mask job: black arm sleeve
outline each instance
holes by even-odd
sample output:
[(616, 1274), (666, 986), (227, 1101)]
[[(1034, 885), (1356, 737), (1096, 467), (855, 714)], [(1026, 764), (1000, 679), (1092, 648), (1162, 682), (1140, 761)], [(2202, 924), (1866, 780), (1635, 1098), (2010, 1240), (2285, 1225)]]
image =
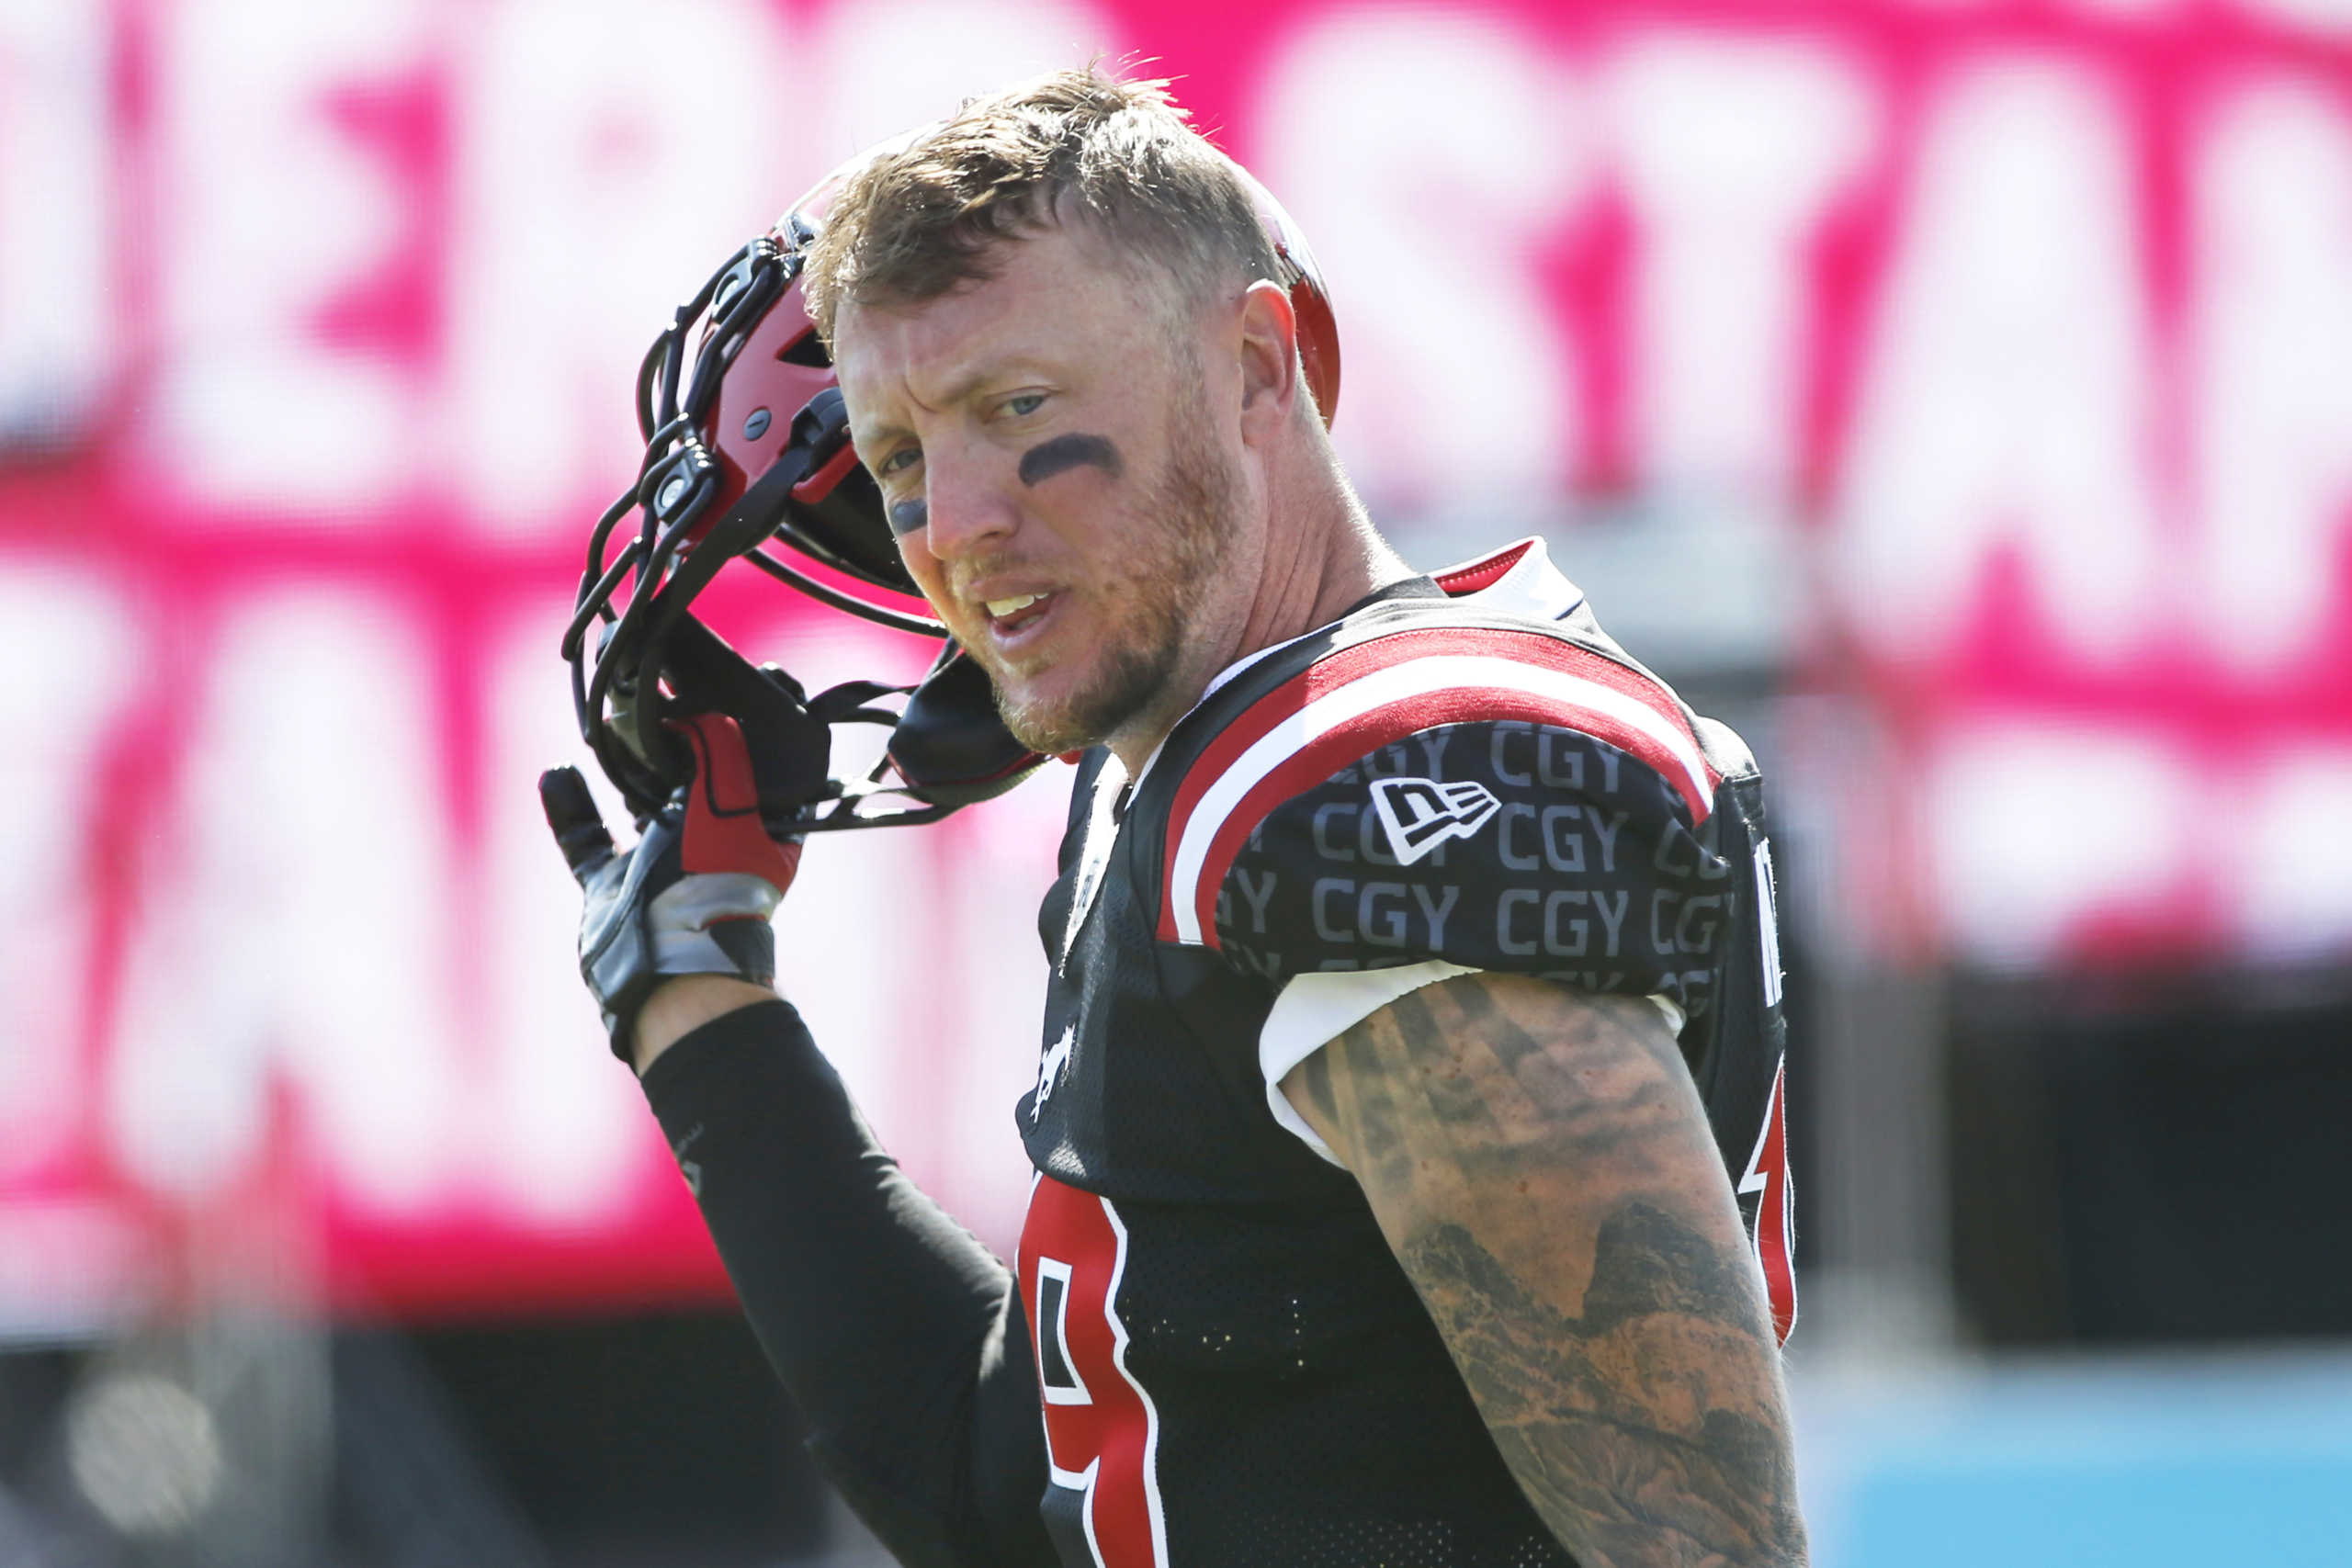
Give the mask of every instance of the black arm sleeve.
[(909, 1568), (1041, 1568), (1055, 1562), (1037, 1507), (1047, 1478), (1039, 1400), (1025, 1321), (1008, 1269), (908, 1179), (878, 1144), (791, 1005), (778, 1001), (732, 1012), (687, 1034), (653, 1063), (642, 1086), (696, 1199), (759, 1342), (811, 1430), (810, 1450), (853, 1508)]

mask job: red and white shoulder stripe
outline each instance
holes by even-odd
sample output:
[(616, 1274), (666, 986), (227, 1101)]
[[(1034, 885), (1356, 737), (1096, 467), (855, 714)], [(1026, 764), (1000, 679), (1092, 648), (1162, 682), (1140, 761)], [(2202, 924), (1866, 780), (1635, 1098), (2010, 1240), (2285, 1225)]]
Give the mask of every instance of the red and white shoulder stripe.
[(1382, 747), (1432, 726), (1515, 719), (1577, 729), (1644, 761), (1678, 790), (1695, 826), (1710, 814), (1716, 779), (1678, 702), (1660, 683), (1598, 653), (1541, 632), (1473, 626), (1426, 626), (1396, 632), (1332, 653), (1271, 692), (1227, 727), (1192, 765), (1177, 793), (1167, 826), (1159, 935), (1160, 940), (1216, 947), (1214, 912), (1216, 895), (1241, 845), (1275, 807)]

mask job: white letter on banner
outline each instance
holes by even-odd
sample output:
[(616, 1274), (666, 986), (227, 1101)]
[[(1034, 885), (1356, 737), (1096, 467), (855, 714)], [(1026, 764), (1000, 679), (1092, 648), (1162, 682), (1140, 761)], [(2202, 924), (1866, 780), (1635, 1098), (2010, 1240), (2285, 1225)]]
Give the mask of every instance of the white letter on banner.
[(1017, 1236), (1033, 1179), (1025, 1159), (1008, 1158), (1003, 1111), (1038, 1077), (1039, 1032), (1049, 970), (1039, 953), (1035, 922), (1005, 919), (1007, 909), (1035, 909), (1055, 880), (1045, 852), (1067, 825), (1071, 771), (1056, 761), (1008, 796), (952, 818), (939, 829), (936, 902), (946, 933), (923, 954), (926, 968), (935, 955), (952, 966), (952, 980), (926, 1000), (933, 1018), (923, 1039), (961, 1036), (933, 1050), (925, 1130), (938, 1138), (936, 1156), (956, 1192), (956, 1214), (983, 1237)]
[(2219, 115), (2196, 163), (2199, 251), (2196, 423), (2201, 441), (2199, 595), (2223, 634), (2211, 638), (2213, 656), (2247, 664), (2275, 664), (2312, 647), (2330, 615), (2350, 615), (2335, 567), (2352, 496), (2352, 124), (2327, 93), (2275, 85), (2239, 94)]
[(502, 0), (484, 7), (459, 64), (456, 240), (447, 259), (454, 383), (446, 411), (454, 477), (469, 512), (508, 531), (550, 531), (568, 539), (633, 477), (642, 448), (630, 403), (638, 364), (659, 331), (733, 249), (767, 230), (786, 202), (783, 151), (796, 141), (797, 73), (782, 44), (782, 7), (752, 0), (685, 0), (656, 7), (616, 0)]
[(2352, 29), (2352, 0), (2249, 0), (2246, 8), (2267, 14), (2291, 28), (2307, 29), (2319, 33), (2336, 34)]
[(815, 162), (795, 183), (796, 192), (841, 162), (884, 138), (952, 113), (962, 100), (1050, 69), (1080, 65), (1110, 46), (1111, 26), (1088, 6), (1070, 0), (862, 0), (830, 7), (820, 57), (828, 66), (812, 85), (825, 96), (826, 115)]
[(469, 1138), (478, 1173), (495, 1185), (498, 1201), (521, 1218), (577, 1230), (589, 1227), (635, 1193), (646, 1155), (668, 1162), (629, 1071), (613, 1058), (595, 1005), (582, 982), (574, 955), (582, 897), (548, 829), (534, 786), (540, 771), (571, 762), (596, 787), (607, 828), (624, 846), (630, 838), (628, 819), (580, 737), (553, 650), (570, 609), (570, 601), (519, 620), (501, 643), (490, 704), (483, 771), (488, 874), (479, 977), (489, 987), (487, 1058), (475, 1064), (478, 1110)]
[[(943, 1064), (967, 1058), (978, 1015), (956, 983), (942, 983), (939, 954), (959, 947), (969, 935), (956, 926), (943, 881), (953, 874), (948, 840), (933, 829), (881, 829), (809, 835), (795, 883), (775, 917), (778, 989), (799, 1009), (812, 1033), (888, 1145), (899, 1150), (910, 1174), (926, 1185), (942, 1174), (941, 1122), (954, 1108), (941, 1102), (953, 1076)], [(914, 640), (842, 615), (808, 613), (780, 601), (776, 617), (731, 639), (753, 661), (776, 661), (815, 693), (850, 679), (915, 681), (928, 650)], [(835, 778), (862, 778), (876, 758), (887, 733), (875, 727), (843, 725), (833, 730), (831, 767)], [(952, 1206), (961, 1195), (939, 1190)]]
[(2160, 560), (2146, 452), (2152, 363), (2145, 339), (2130, 172), (2114, 102), (2090, 80), (2054, 66), (2010, 64), (1973, 70), (1953, 82), (1933, 110), (1850, 440), (1835, 530), (1827, 543), (1845, 612), (1878, 649), (1903, 657), (1939, 652), (1975, 602), (1987, 561), (2005, 545), (2018, 548), (2058, 633), (2089, 652), (2120, 654), (2154, 624)]
[[(982, 1049), (974, 1035), (994, 1017), (968, 1008), (961, 989), (941, 982), (944, 966), (933, 955), (980, 939), (960, 923), (946, 887), (956, 874), (944, 861), (956, 836), (933, 841), (922, 830), (883, 830), (812, 835), (793, 888), (775, 916), (779, 989), (794, 1002), (866, 1115), (918, 1181), (960, 1209), (965, 1191), (934, 1185), (954, 1172), (953, 1128), (959, 1108), (951, 1098), (962, 1066)], [(971, 956), (958, 953), (956, 974)]]
[(1817, 45), (1724, 42), (1678, 37), (1638, 43), (1607, 71), (1611, 130), (1639, 231), (1637, 373), (1639, 471), (1655, 481), (1782, 492), (1792, 469), (1806, 344), (1802, 259), (1819, 215), (1865, 152), (1875, 108), (1848, 62)]
[(159, 823), (111, 1065), (110, 1124), (127, 1169), (165, 1193), (200, 1199), (267, 1154), (273, 1085), (284, 1085), (312, 1158), (349, 1200), (402, 1212), (428, 1203), (458, 1170), (461, 1098), (451, 1019), (451, 956), (463, 933), (455, 920), (435, 710), (430, 705), (424, 637), (406, 616), (374, 594), (306, 587), (279, 592), (237, 609), (215, 648), (177, 790), (177, 816)]
[(1492, 19), (1403, 7), (1337, 11), (1295, 33), (1272, 61), (1250, 119), (1255, 147), (1238, 150), (1301, 225), (1329, 275), (1344, 345), (1344, 376), (1335, 437), (1359, 486), (1376, 502), (1508, 506), (1514, 517), (1547, 512), (1564, 489), (1578, 438), (1568, 378), (1572, 346), (1535, 271), (1538, 244), (1555, 232), (1584, 189), (1590, 161), (1588, 130), (1571, 110), (1580, 98), (1566, 73), (1537, 41)]
[(2352, 748), (2339, 741), (2283, 745), (2254, 769), (2248, 800), (2229, 817), (2234, 826), (2228, 840), (2212, 846), (2223, 852), (2222, 865), (2234, 879), (2240, 940), (2250, 955), (2261, 961), (2339, 962), (2352, 952), (2352, 833), (2346, 830), (2346, 817), (2352, 814)]
[(90, 972), (94, 889), (85, 878), (103, 749), (142, 660), (140, 641), (119, 597), (94, 575), (24, 557), (0, 557), (0, 670), (68, 672), (71, 677), (0, 680), (0, 1179), (36, 1165), (76, 1129), (84, 1000)]
[(1996, 967), (2035, 967), (2051, 962), (2080, 922), (2100, 913), (2143, 910), (2177, 887), (2192, 868), (2200, 807), (2192, 788), (2199, 774), (2163, 736), (2127, 726), (2019, 721), (1965, 726), (1937, 741), (1917, 798), (1933, 862), (1934, 888), (1946, 932), (1962, 953)]
[(0, 443), (53, 444), (76, 437), (104, 386), (115, 352), (117, 291), (108, 285), (117, 181), (108, 152), (107, 14), (102, 7), (58, 6), (44, 0), (0, 0)]
[(400, 186), (388, 165), (331, 121), (331, 96), (385, 85), (422, 69), (421, 8), (390, 0), (260, 4), (253, 0), (192, 0), (155, 13), (161, 49), (157, 119), (164, 156), (157, 253), (164, 303), (157, 398), (147, 417), (148, 460), (208, 501), (337, 514), (408, 484), (418, 456), (420, 394), (410, 372), (366, 351), (327, 342), (319, 315), (395, 260), (418, 193)]

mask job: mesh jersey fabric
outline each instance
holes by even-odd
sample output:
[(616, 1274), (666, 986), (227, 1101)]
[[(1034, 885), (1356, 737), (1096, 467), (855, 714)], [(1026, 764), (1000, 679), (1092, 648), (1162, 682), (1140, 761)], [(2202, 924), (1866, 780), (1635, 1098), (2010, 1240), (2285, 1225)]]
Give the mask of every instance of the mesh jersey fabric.
[[(1071, 1568), (1148, 1563), (1295, 1563), (1306, 1568), (1532, 1568), (1572, 1560), (1551, 1541), (1494, 1448), (1427, 1312), (1396, 1264), (1354, 1181), (1278, 1124), (1259, 1067), (1258, 1037), (1286, 977), (1303, 970), (1443, 958), (1519, 970), (1596, 989), (1668, 993), (1690, 1010), (1681, 1039), (1736, 1187), (1769, 1118), (1781, 1033), (1776, 975), (1766, 983), (1770, 894), (1758, 896), (1745, 873), (1761, 841), (1761, 787), (1752, 761), (1730, 732), (1687, 711), (1602, 634), (1576, 597), (1548, 620), (1439, 591), (1426, 580), (1378, 597), (1322, 631), (1267, 653), (1212, 691), (1129, 788), (1105, 753), (1082, 763), (1063, 852), (1038, 928), (1053, 966), (1038, 1079), (1015, 1113), (1039, 1180), (1015, 1270), (1039, 1360), (1052, 1478), (1046, 1520)], [(1473, 696), (1426, 704), (1394, 716), (1400, 734), (1350, 750), (1317, 750), (1268, 704), (1304, 710), (1367, 677), (1401, 689), (1447, 667), (1508, 681), (1493, 660), (1572, 676), (1648, 705), (1634, 728)], [(1372, 779), (1408, 775), (1436, 784), (1441, 812), (1449, 790), (1485, 832), (1449, 833), (1408, 867), (1378, 865), (1363, 797)], [(1329, 859), (1341, 811), (1380, 883), (1374, 914), (1424, 912), (1398, 942), (1340, 942), (1338, 893), (1313, 888), (1351, 863)], [(1508, 806), (1541, 812), (1573, 807), (1588, 834), (1577, 870), (1563, 839), (1549, 862), (1516, 811), (1507, 865), (1495, 825)], [(1717, 897), (1703, 918), (1632, 940), (1634, 902)], [(1531, 759), (1542, 735), (1555, 736), (1551, 782), (1537, 782)], [(1494, 736), (1519, 737), (1500, 773), (1470, 762), (1495, 755)], [(1581, 893), (1586, 953), (1563, 953)], [(1572, 750), (1591, 777), (1583, 792), (1561, 784)], [(1609, 953), (1596, 897), (1615, 912), (1617, 952)], [(1425, 918), (1454, 888), (1446, 931)], [(1620, 816), (1604, 870), (1600, 826)], [(1770, 1194), (1742, 1194), (1752, 1228)]]

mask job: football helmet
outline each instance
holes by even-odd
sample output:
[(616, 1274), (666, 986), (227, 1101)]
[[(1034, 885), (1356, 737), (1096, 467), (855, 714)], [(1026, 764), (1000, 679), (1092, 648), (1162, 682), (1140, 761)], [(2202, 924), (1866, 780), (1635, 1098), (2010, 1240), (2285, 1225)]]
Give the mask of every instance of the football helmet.
[[(1003, 728), (985, 672), (950, 638), (924, 678), (910, 688), (854, 682), (812, 696), (777, 666), (755, 667), (690, 613), (695, 595), (736, 558), (827, 605), (895, 629), (946, 639), (901, 561), (875, 484), (857, 458), (831, 360), (805, 306), (800, 276), (808, 249), (840, 188), (866, 161), (911, 139), (899, 137), (849, 162), (804, 197), (771, 230), (741, 248), (684, 303), (642, 359), (636, 385), (637, 418), (646, 446), (637, 480), (596, 520), (564, 642), (580, 731), (638, 818), (651, 817), (693, 772), (678, 720), (718, 711), (737, 718), (760, 766), (763, 816), (775, 834), (922, 823), (1007, 790), (1044, 761)], [(1336, 326), (1319, 267), (1272, 194), (1245, 175), (1283, 270), (1297, 318), (1302, 369), (1327, 424), (1338, 400), (1340, 363)], [(883, 761), (861, 782), (830, 778), (830, 727), (843, 722), (889, 726)]]

